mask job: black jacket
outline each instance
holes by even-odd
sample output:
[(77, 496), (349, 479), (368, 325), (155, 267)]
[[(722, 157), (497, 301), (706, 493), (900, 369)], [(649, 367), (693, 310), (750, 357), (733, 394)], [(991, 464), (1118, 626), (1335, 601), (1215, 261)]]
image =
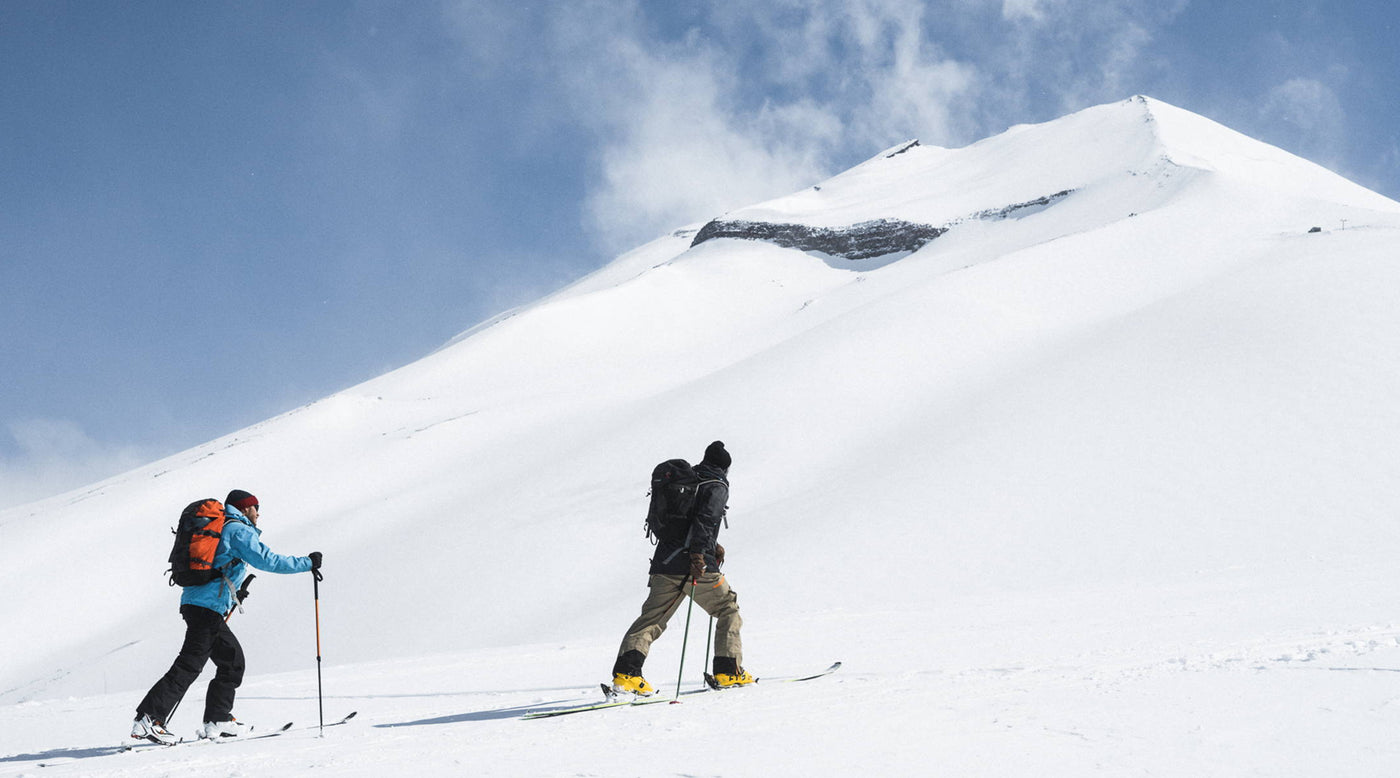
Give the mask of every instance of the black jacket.
[(698, 489), (689, 532), (682, 542), (659, 542), (651, 562), (649, 574), (687, 575), (690, 567), (689, 553), (704, 553), (708, 572), (718, 572), (719, 566), (715, 558), (715, 551), (719, 530), (724, 521), (729, 493), (729, 486), (726, 471), (704, 463), (695, 467), (696, 474), (703, 480)]

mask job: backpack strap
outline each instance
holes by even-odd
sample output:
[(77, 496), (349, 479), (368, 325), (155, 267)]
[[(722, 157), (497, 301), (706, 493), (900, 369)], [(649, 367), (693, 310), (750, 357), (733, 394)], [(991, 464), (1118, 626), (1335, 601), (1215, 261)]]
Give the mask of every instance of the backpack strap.
[[(220, 594), (221, 598), (224, 592), (228, 592), (232, 594), (235, 601), (235, 607), (239, 612), (243, 612), (241, 601), (238, 601), (236, 593), (236, 587), (227, 575), (227, 568), (231, 566), (235, 560), (231, 561), (218, 569), (221, 579)], [(233, 609), (231, 609), (228, 614), (225, 614), (226, 619), (231, 614)]]
[[(236, 593), (237, 587), (227, 575), (228, 569), (240, 560), (236, 558), (232, 558), (223, 565), (217, 568), (221, 581), (220, 596), (226, 591), (232, 594), (235, 601), (235, 607), (239, 612), (243, 612), (242, 603), (238, 601)], [(253, 526), (241, 513), (237, 516), (226, 513), (226, 522), (224, 530), (220, 532), (221, 542), (225, 542), (222, 536), (229, 522), (242, 523), (249, 527)], [(232, 613), (232, 609), (226, 617)]]

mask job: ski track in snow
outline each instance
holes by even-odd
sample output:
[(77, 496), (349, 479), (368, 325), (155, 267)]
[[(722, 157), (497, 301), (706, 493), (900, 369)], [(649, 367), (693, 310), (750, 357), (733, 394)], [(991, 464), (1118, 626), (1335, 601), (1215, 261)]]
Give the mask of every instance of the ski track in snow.
[[(1281, 732), (1305, 738), (1289, 742), (1247, 725), (1229, 747), (1254, 753), (1261, 770), (1301, 776), (1334, 763), (1345, 744), (1328, 745), (1317, 733), (1299, 732), (1315, 726), (1314, 716), (1291, 717), (1298, 707), (1315, 706), (1331, 718), (1374, 731), (1397, 724), (1400, 713), (1400, 631), (1394, 624), (1325, 631), (1220, 648), (1207, 653), (1133, 661), (1097, 654), (1083, 663), (909, 670), (852, 667), (815, 681), (683, 697), (683, 704), (614, 709), (556, 719), (520, 720), (527, 711), (593, 700), (597, 693), (584, 688), (512, 688), (328, 695), (329, 711), (361, 710), (356, 721), (316, 738), (314, 682), (305, 675), (259, 678), (247, 683), (240, 699), (269, 722), (286, 709), (309, 715), (293, 733), (264, 741), (226, 744), (192, 744), (119, 753), (125, 715), (140, 690), (94, 698), (21, 704), (0, 710), (0, 729), (43, 747), (0, 757), (0, 774), (89, 775), (192, 775), (212, 769), (232, 775), (295, 774), (308, 768), (355, 776), (410, 769), (426, 774), (449, 774), (462, 768), (484, 775), (697, 775), (686, 763), (711, 765), (699, 774), (750, 775), (853, 770), (872, 764), (895, 774), (918, 772), (928, 761), (957, 766), (957, 774), (1021, 773), (1077, 774), (1086, 769), (1129, 769), (1135, 765), (1184, 764), (1168, 749), (1217, 722), (1267, 714)], [(336, 686), (431, 688), (475, 665), (500, 666), (509, 674), (515, 661), (498, 655), (418, 661), (410, 672), (387, 665), (333, 667)], [(644, 770), (608, 761), (608, 752), (634, 752), (658, 755)], [(735, 728), (748, 738), (734, 756), (716, 758), (712, 740), (733, 737)], [(1196, 757), (1201, 774), (1219, 774), (1209, 762), (1223, 754), (1206, 746)], [(103, 730), (112, 737), (74, 744), (67, 733)], [(77, 717), (70, 729), (53, 731), (55, 712)], [(837, 732), (843, 743), (857, 737), (865, 749), (831, 748)], [(673, 680), (662, 683), (662, 696), (673, 693)]]

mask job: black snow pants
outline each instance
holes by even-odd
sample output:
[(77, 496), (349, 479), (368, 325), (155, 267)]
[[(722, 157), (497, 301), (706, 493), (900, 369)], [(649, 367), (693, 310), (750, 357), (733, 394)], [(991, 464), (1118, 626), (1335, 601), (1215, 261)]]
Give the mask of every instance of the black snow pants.
[(176, 659), (168, 671), (150, 690), (137, 708), (137, 715), (150, 715), (154, 720), (166, 724), (189, 687), (197, 678), (208, 660), (212, 659), (216, 667), (216, 672), (207, 689), (203, 722), (230, 720), (237, 687), (241, 684), (245, 668), (245, 660), (241, 646), (219, 612), (192, 605), (181, 605), (180, 613), (187, 626), (184, 642)]

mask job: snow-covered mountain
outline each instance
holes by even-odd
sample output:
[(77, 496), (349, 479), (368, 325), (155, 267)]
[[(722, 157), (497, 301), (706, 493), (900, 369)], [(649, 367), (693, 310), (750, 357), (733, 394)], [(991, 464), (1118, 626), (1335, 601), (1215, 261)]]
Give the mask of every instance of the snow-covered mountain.
[[(487, 774), (839, 774), (862, 768), (907, 775), (932, 762), (959, 774), (1084, 774), (1097, 766), (1185, 775), (1350, 766), (1364, 773), (1400, 763), (1387, 732), (1400, 722), (1392, 678), (1365, 668), (1400, 669), (1395, 563), (1400, 557), (1400, 408), (1399, 205), (1317, 166), (1171, 105), (1139, 96), (952, 149), (905, 143), (812, 188), (693, 225), (641, 247), (562, 291), (476, 327), (420, 361), (264, 423), (68, 495), (0, 513), (0, 729), (1, 772), (64, 756), (86, 775), (126, 767), (95, 752), (69, 753), (76, 714), (87, 746), (120, 738), (135, 702), (172, 659), (183, 629), (162, 574), (173, 522), (185, 503), (243, 487), (261, 497), (266, 542), (283, 553), (325, 552), (320, 614), (328, 673), (339, 706), (360, 708), (362, 737), (342, 743), (370, 775), (390, 764), (446, 775), (457, 758)], [(603, 678), (643, 595), (648, 546), (640, 530), (649, 470), (660, 459), (698, 456), (716, 438), (734, 454), (727, 569), (745, 614), (746, 665), (760, 676), (847, 662), (838, 677), (733, 698), (546, 722), (515, 722), (519, 709), (552, 703)], [(251, 663), (240, 716), (315, 715), (310, 582), (264, 575), (236, 624)], [(356, 773), (322, 746), (246, 747), (267, 774), (297, 774), (311, 764)], [(654, 683), (673, 685), (682, 625), (674, 623), (647, 665)], [(211, 756), (147, 756), (170, 772), (209, 767)], [(607, 755), (623, 747), (679, 760), (617, 765)], [(1290, 674), (1317, 656), (1348, 672)]]

